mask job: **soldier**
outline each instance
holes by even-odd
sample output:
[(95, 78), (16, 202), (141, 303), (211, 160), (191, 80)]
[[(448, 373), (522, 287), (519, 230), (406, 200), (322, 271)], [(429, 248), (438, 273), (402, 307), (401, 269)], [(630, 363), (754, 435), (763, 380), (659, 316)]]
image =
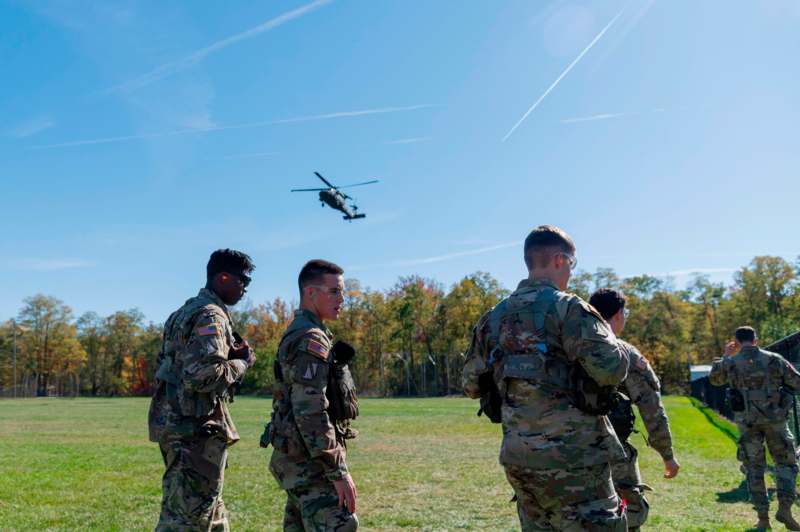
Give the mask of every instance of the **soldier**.
[[(632, 403), (637, 406), (648, 433), (648, 444), (661, 455), (664, 465), (664, 478), (671, 479), (677, 475), (680, 467), (674, 457), (670, 427), (660, 396), (660, 383), (646, 358), (631, 344), (618, 340), (629, 358), (628, 375), (618, 388), (622, 394), (614, 409), (609, 413), (609, 418), (626, 451), (627, 459), (612, 464), (612, 476), (617, 493), (626, 501), (628, 531), (638, 531), (647, 519), (649, 505), (644, 495), (644, 490), (651, 489), (642, 482), (637, 459), (638, 452), (628, 439), (636, 419), (632, 409)], [(628, 311), (624, 294), (620, 290), (600, 289), (592, 295), (589, 302), (607, 321), (615, 335), (619, 335), (625, 327)]]
[(345, 438), (350, 436), (349, 431), (341, 426), (340, 416), (333, 416), (331, 393), (340, 382), (328, 382), (341, 369), (337, 364), (342, 343), (332, 344), (333, 336), (323, 321), (338, 319), (344, 299), (343, 269), (325, 260), (310, 260), (301, 270), (298, 281), (301, 296), (300, 307), (280, 341), (275, 367), (276, 381), (273, 397), (273, 413), (262, 440), (262, 446), (273, 445), (269, 467), (279, 486), (287, 492), (283, 526), (285, 531), (352, 531), (357, 529), (357, 491), (346, 464)]
[(579, 297), (565, 292), (572, 270), (576, 264), (574, 243), (565, 232), (554, 226), (543, 225), (534, 229), (525, 239), (524, 256), (529, 274), (511, 295), (482, 317), (475, 328), (463, 371), (463, 386), (468, 397), (477, 398), (487, 393), (484, 375), (491, 375), (501, 398), (503, 438), (499, 459), (514, 490), (522, 531), (556, 530), (573, 531), (594, 530), (625, 531), (624, 510), (612, 484), (609, 462), (624, 459), (624, 451), (602, 409), (587, 392), (600, 386), (615, 386), (625, 378), (628, 362), (613, 333), (597, 311)]
[(718, 386), (728, 384), (731, 388), (731, 408), (734, 412), (740, 434), (737, 456), (745, 467), (750, 497), (759, 518), (755, 528), (766, 529), (770, 528), (768, 499), (764, 476), (766, 467), (764, 448), (765, 441), (775, 464), (775, 475), (779, 506), (775, 518), (790, 530), (800, 530), (800, 526), (791, 513), (792, 505), (796, 498), (796, 480), (798, 469), (794, 440), (788, 427), (788, 414), (793, 401), (793, 394), (800, 389), (800, 373), (780, 355), (758, 348), (756, 332), (752, 327), (744, 326), (735, 330), (735, 340), (725, 346), (724, 355), (713, 362), (709, 379), (712, 384)]
[(149, 436), (151, 441), (159, 443), (166, 470), (163, 476), (163, 494), (161, 514), (156, 530), (229, 530), (227, 514), (221, 495), (228, 448), (240, 439), (225, 402), (232, 399), (232, 387), (255, 362), (254, 352), (247, 343), (234, 333), (227, 307), (236, 304), (245, 294), (254, 266), (249, 256), (239, 251), (224, 249), (213, 252), (207, 265), (207, 283), (196, 297), (190, 299), (169, 317), (164, 326), (162, 350), (159, 355), (155, 389), (149, 412)]

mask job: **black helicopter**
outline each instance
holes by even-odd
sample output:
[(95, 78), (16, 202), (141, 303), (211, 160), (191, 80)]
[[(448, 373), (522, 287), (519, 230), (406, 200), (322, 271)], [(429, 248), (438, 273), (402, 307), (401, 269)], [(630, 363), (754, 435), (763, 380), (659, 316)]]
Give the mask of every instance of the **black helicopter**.
[[(325, 204), (334, 209), (344, 213), (343, 219), (350, 221), (367, 217), (362, 213), (358, 213), (358, 208), (355, 204), (353, 198), (340, 191), (340, 189), (376, 183), (379, 180), (373, 180), (340, 187), (335, 186), (328, 181), (318, 172), (314, 172), (317, 177), (326, 184), (330, 188), (318, 188), (292, 189), (291, 192), (319, 191), (319, 199), (323, 207)], [(348, 206), (345, 200), (350, 200), (351, 204)]]

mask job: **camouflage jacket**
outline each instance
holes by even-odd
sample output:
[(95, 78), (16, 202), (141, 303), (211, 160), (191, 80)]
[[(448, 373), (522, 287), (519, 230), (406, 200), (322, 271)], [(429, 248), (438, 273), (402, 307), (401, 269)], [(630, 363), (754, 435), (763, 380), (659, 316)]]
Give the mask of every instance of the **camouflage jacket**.
[(747, 423), (767, 423), (786, 420), (793, 400), (792, 394), (800, 390), (800, 375), (794, 367), (780, 355), (761, 349), (756, 346), (745, 346), (736, 355), (714, 359), (709, 379), (712, 384), (718, 386), (728, 384), (742, 393), (745, 401), (745, 411), (737, 414), (737, 419)]
[[(479, 376), (487, 370), (487, 363), (495, 348), (499, 347), (509, 362), (518, 355), (525, 356), (530, 353), (544, 353), (540, 371), (547, 373), (552, 385), (543, 384), (543, 379), (520, 377), (521, 373), (511, 374), (508, 363), (493, 364), (494, 376), (503, 399), (502, 414), (503, 440), (500, 455), (500, 464), (527, 467), (535, 469), (580, 468), (623, 459), (624, 451), (607, 417), (587, 414), (573, 406), (573, 397), (564, 373), (575, 364), (580, 364), (593, 380), (604, 386), (615, 386), (624, 379), (627, 369), (627, 359), (610, 328), (593, 307), (577, 296), (560, 291), (549, 281), (523, 280), (509, 297), (481, 318), (475, 328), (462, 375), (464, 390), (470, 398), (480, 397)], [(492, 315), (500, 311), (499, 336), (492, 335)]]
[(283, 489), (292, 489), (321, 478), (339, 481), (347, 472), (345, 446), (336, 439), (335, 429), (327, 411), (329, 405), (326, 393), (331, 365), (332, 334), (314, 313), (301, 309), (296, 312), (280, 343), (277, 356), (282, 382), (276, 380), (273, 398), (273, 410), (271, 419), (273, 452), (270, 461), (270, 470)]
[(660, 382), (646, 358), (632, 345), (621, 340), (620, 345), (628, 356), (629, 363), (627, 376), (620, 386), (620, 390), (628, 396), (638, 409), (648, 433), (648, 442), (661, 456), (665, 460), (673, 459), (672, 439), (669, 422), (664, 409), (660, 394)]
[(149, 413), (149, 435), (151, 441), (161, 442), (167, 439), (194, 437), (202, 427), (205, 433), (222, 433), (230, 443), (237, 441), (239, 436), (226, 405), (232, 385), (244, 375), (248, 364), (243, 360), (229, 360), (228, 355), (234, 343), (231, 321), (226, 306), (214, 292), (204, 288), (169, 317), (165, 324), (162, 347), (159, 357), (156, 375), (156, 386)]

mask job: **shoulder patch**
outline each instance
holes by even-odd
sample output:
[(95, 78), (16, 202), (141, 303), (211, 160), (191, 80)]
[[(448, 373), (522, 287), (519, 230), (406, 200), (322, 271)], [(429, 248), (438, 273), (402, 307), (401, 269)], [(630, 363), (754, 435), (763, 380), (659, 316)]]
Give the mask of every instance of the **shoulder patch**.
[(642, 370), (646, 370), (648, 367), (648, 363), (646, 359), (642, 356), (641, 355), (636, 357), (636, 359), (635, 363), (638, 368)]
[(305, 380), (312, 380), (316, 377), (318, 370), (318, 363), (314, 362), (310, 362), (306, 367), (305, 371), (302, 377)]
[(221, 334), (221, 329), (218, 323), (213, 323), (202, 326), (195, 329), (196, 334), (200, 336), (216, 335)]
[(321, 343), (313, 339), (308, 339), (307, 341), (306, 350), (311, 353), (325, 360), (327, 360), (329, 349)]

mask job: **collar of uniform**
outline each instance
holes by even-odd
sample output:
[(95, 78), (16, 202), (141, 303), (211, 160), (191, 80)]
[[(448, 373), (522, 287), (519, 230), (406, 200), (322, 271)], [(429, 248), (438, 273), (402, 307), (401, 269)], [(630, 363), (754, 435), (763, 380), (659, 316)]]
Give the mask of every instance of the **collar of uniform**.
[(548, 286), (558, 290), (556, 284), (548, 279), (524, 279), (518, 283), (517, 291), (525, 289), (538, 288), (544, 286)]
[(739, 351), (744, 355), (751, 355), (755, 354), (759, 352), (759, 348), (757, 346), (751, 345), (747, 345), (749, 346), (742, 346), (741, 350)]
[(225, 313), (229, 320), (230, 318), (229, 310), (226, 305), (216, 293), (206, 288), (202, 288), (198, 293), (198, 297), (209, 299), (216, 305), (220, 307)]
[(300, 316), (304, 317), (310, 321), (316, 326), (322, 329), (327, 332), (327, 328), (319, 317), (313, 312), (309, 310), (305, 309), (299, 309), (294, 312), (296, 317)]

